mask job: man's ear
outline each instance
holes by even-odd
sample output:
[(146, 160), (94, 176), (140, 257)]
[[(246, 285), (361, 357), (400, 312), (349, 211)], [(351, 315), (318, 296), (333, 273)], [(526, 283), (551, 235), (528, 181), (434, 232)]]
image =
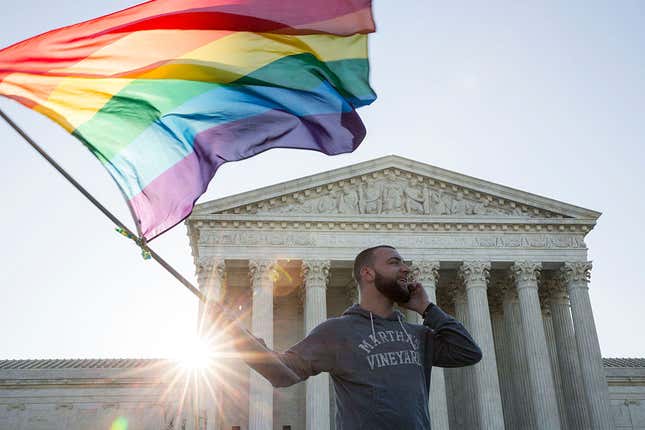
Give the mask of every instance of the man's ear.
[(375, 273), (373, 269), (367, 266), (363, 266), (360, 271), (362, 279), (369, 282), (373, 282), (375, 277)]

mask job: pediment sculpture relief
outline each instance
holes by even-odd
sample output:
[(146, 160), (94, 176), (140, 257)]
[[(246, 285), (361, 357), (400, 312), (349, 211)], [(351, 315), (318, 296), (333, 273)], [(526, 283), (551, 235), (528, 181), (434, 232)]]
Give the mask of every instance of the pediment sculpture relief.
[[(438, 216), (517, 216), (546, 218), (562, 216), (551, 212), (519, 204), (452, 185), (439, 185), (429, 178), (403, 173), (398, 175), (378, 172), (370, 175), (341, 181), (321, 187), (297, 192), (290, 195), (246, 206), (241, 213), (268, 214), (282, 214), (305, 215), (309, 214), (342, 215), (415, 215)], [(224, 212), (240, 213), (240, 208)]]

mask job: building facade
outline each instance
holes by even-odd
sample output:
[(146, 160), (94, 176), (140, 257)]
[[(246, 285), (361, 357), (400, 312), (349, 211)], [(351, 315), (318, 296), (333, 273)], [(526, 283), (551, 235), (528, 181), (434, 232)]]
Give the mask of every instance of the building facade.
[[(394, 245), (411, 266), (433, 301), (463, 322), (483, 350), (483, 360), (475, 366), (461, 369), (432, 369), (430, 410), (433, 429), (645, 429), (645, 361), (637, 360), (602, 359), (589, 298), (590, 272), (585, 237), (594, 227), (600, 213), (394, 156), (389, 156), (198, 205), (186, 223), (201, 290), (212, 299), (221, 301), (248, 329), (276, 350), (286, 350), (326, 318), (339, 315), (360, 297), (351, 273), (353, 259), (361, 249), (380, 244)], [(119, 362), (106, 362), (103, 367), (57, 365), (26, 361), (0, 362), (0, 429), (85, 429), (86, 404), (108, 423), (133, 413), (137, 421), (127, 429), (244, 429), (257, 430), (334, 429), (335, 400), (329, 377), (324, 373), (292, 387), (276, 389), (229, 352), (231, 339), (219, 333), (220, 356), (208, 380), (181, 394), (171, 368), (152, 363), (135, 368), (145, 377), (132, 379), (132, 368), (119, 369)], [(49, 412), (49, 426), (35, 427), (30, 419), (38, 415), (36, 405)], [(58, 416), (65, 417), (68, 426), (52, 427)], [(200, 329), (208, 333), (200, 310)], [(407, 314), (408, 321), (420, 322), (417, 315)], [(164, 402), (153, 400), (165, 392)], [(88, 392), (92, 402), (82, 400)]]
[(175, 363), (167, 360), (135, 359), (99, 359), (95, 360), (0, 360), (0, 430), (169, 430), (201, 428), (193, 390), (189, 390), (191, 375)]
[[(270, 347), (282, 349), (294, 343), (319, 323), (356, 301), (356, 289), (351, 277), (352, 260), (361, 249), (384, 243), (395, 246), (414, 268), (431, 299), (463, 321), (482, 348), (484, 359), (472, 368), (433, 371), (430, 408), (434, 428), (535, 429), (585, 428), (606, 429), (614, 428), (607, 385), (588, 292), (591, 267), (584, 238), (594, 226), (599, 213), (394, 156), (367, 162), (199, 205), (187, 223), (200, 286), (208, 296), (240, 311), (250, 331), (263, 338)], [(246, 373), (242, 363), (234, 363), (228, 373), (240, 375), (240, 384), (249, 394), (248, 403), (233, 414), (234, 405), (223, 406), (223, 428), (245, 421), (252, 430), (289, 427), (333, 428), (333, 397), (327, 374), (311, 378), (303, 386), (277, 392), (255, 372)], [(222, 393), (224, 405), (231, 393)]]

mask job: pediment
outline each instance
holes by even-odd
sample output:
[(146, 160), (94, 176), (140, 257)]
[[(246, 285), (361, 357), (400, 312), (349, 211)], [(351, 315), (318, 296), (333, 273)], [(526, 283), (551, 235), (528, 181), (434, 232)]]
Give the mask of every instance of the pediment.
[(551, 218), (575, 218), (596, 221), (600, 213), (446, 170), (397, 156), (388, 156), (374, 160), (216, 200), (198, 205), (190, 218), (200, 218), (210, 215), (253, 215), (259, 218), (312, 217), (370, 218), (374, 217), (455, 218)]

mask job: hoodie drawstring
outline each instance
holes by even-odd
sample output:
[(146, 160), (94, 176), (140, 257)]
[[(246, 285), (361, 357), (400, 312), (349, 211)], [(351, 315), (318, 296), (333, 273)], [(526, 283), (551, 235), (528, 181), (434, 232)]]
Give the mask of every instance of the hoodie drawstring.
[[(400, 325), (403, 331), (407, 337), (414, 351), (416, 351), (416, 347), (413, 342), (411, 337), (405, 328), (402, 322), (399, 314), (397, 312), (397, 318)], [(373, 315), (371, 311), (370, 313), (370, 317), (372, 332), (374, 339), (376, 339), (376, 335), (374, 326)]]
[(397, 314), (397, 318), (401, 327), (406, 335), (414, 351), (416, 351), (416, 348), (414, 344), (410, 335), (409, 335), (402, 322), (399, 314)]

